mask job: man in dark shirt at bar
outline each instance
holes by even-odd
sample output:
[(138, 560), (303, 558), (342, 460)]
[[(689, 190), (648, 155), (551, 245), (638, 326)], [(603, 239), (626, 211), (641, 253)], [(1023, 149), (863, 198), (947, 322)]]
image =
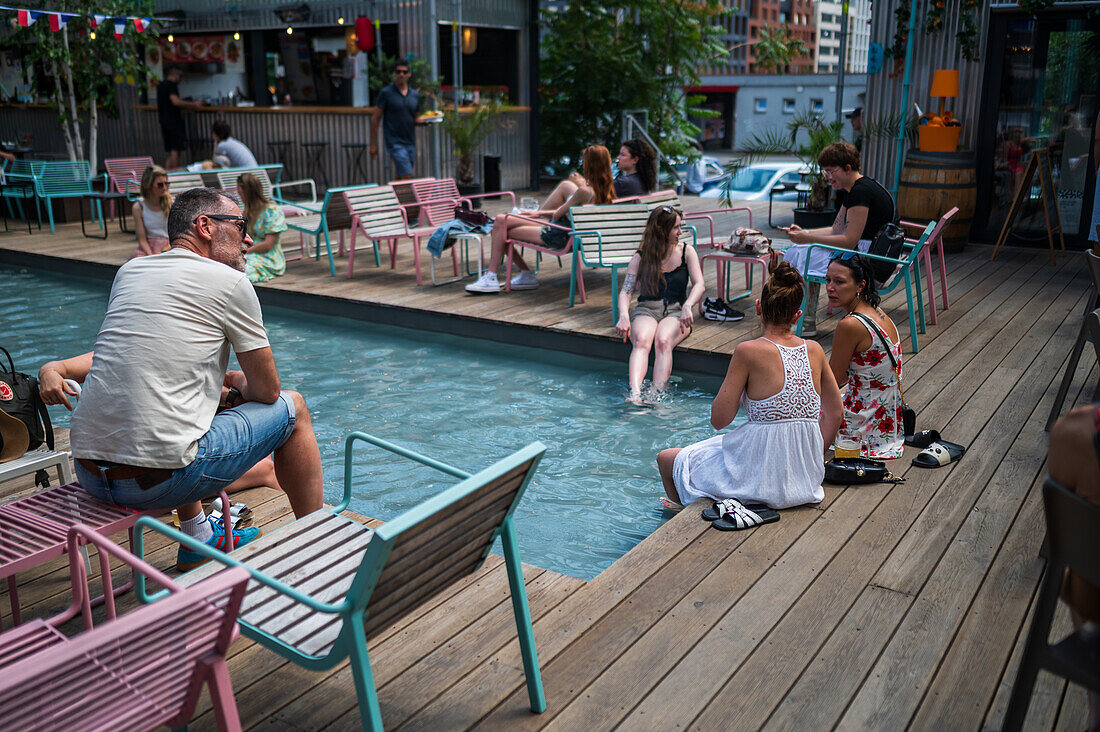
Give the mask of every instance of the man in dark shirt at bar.
[(184, 74), (178, 65), (167, 68), (165, 79), (157, 86), (157, 98), (158, 116), (165, 144), (165, 149), (168, 154), (165, 163), (165, 168), (171, 170), (180, 167), (180, 152), (186, 148), (187, 142), (186, 130), (181, 109), (196, 109), (201, 107), (203, 103), (184, 100), (179, 96), (179, 82)]
[(415, 137), (415, 123), (419, 106), (419, 96), (417, 91), (409, 86), (410, 68), (408, 61), (400, 60), (394, 66), (394, 82), (384, 87), (378, 94), (372, 119), (371, 142), (369, 150), (371, 156), (376, 157), (378, 153), (378, 128), (383, 126), (386, 148), (393, 161), (395, 179), (408, 179), (413, 177), (416, 150)]

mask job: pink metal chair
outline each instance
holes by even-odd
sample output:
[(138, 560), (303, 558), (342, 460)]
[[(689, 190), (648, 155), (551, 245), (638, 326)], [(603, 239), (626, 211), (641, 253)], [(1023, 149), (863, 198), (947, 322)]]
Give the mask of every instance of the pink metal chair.
[[(245, 568), (233, 567), (186, 588), (84, 525), (70, 527), (66, 538), (74, 597), (69, 609), (49, 620), (38, 619), (0, 634), (0, 715), (4, 730), (148, 730), (163, 724), (182, 728), (193, 715), (204, 682), (208, 687), (219, 729), (234, 732), (241, 728), (225, 658), (228, 648), (238, 634), (236, 622), (249, 576)], [(116, 617), (111, 584), (110, 562), (111, 556), (167, 588), (170, 594), (161, 600)], [(108, 621), (93, 628), (87, 574), (79, 550), (82, 544), (95, 543), (100, 559)], [(85, 631), (69, 639), (57, 627), (78, 613), (84, 617)]]
[[(748, 228), (753, 228), (753, 213), (750, 207), (734, 207), (685, 212), (683, 226), (690, 226), (696, 229), (696, 245), (702, 263), (709, 259), (715, 261), (718, 293), (728, 301), (740, 299), (751, 294), (753, 287), (753, 266), (761, 267), (761, 282), (766, 280), (769, 255), (760, 256), (747, 254), (738, 254), (722, 249), (723, 241), (715, 235), (715, 218), (717, 214), (740, 212), (748, 213)], [(729, 266), (733, 263), (743, 264), (745, 268), (746, 291), (732, 297), (729, 292)]]
[(133, 200), (140, 196), (140, 181), (145, 169), (154, 165), (153, 157), (144, 156), (140, 157), (107, 159), (103, 161), (111, 186), (115, 191), (124, 195)]
[[(937, 251), (939, 264), (941, 289), (943, 305), (942, 309), (946, 311), (949, 307), (947, 277), (943, 247), (943, 234), (950, 221), (959, 211), (959, 207), (953, 207), (939, 219), (920, 256), (925, 268), (928, 297), (929, 319), (930, 324), (936, 325), (938, 321), (933, 287), (931, 249), (934, 247)], [(925, 228), (927, 224), (919, 224), (914, 222), (900, 221), (901, 225), (920, 231)], [(914, 244), (916, 239), (906, 239), (907, 243)]]

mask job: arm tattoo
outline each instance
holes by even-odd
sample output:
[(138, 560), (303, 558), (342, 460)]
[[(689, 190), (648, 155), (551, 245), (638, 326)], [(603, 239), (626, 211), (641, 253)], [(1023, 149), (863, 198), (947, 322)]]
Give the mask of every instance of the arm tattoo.
[(636, 275), (629, 273), (627, 273), (624, 278), (624, 282), (620, 291), (629, 294), (634, 291), (636, 279)]

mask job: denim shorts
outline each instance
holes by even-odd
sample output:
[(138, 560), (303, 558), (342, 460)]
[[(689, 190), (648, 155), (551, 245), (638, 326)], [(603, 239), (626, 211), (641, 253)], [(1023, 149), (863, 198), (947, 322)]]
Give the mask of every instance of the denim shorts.
[[(94, 497), (109, 503), (140, 509), (168, 509), (214, 496), (289, 439), (295, 423), (294, 403), (286, 392), (282, 392), (274, 404), (248, 402), (216, 414), (208, 432), (199, 439), (196, 457), (189, 465), (175, 470), (169, 478), (147, 489), (142, 489), (134, 479), (110, 480), (89, 472), (78, 461), (75, 466), (76, 475), (81, 486)], [(111, 464), (97, 462), (102, 468)]]
[(415, 162), (416, 150), (415, 144), (411, 144), (387, 141), (386, 146), (387, 151), (393, 161), (395, 172), (395, 177), (408, 176), (413, 175), (413, 170)]

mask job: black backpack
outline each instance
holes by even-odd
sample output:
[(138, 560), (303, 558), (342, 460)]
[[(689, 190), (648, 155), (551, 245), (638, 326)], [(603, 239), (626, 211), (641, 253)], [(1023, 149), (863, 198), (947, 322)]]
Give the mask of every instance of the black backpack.
[[(15, 371), (14, 364), (10, 353), (0, 346), (0, 350), (7, 358), (9, 368), (6, 373), (2, 368), (2, 361), (0, 361), (0, 411), (19, 420), (25, 425), (29, 435), (29, 450), (33, 450), (45, 443), (50, 450), (54, 450), (54, 437), (53, 428), (45, 405), (40, 396), (36, 378)], [(44, 469), (36, 473), (35, 482), (45, 487), (49, 484), (48, 475)]]
[[(898, 225), (899, 217), (897, 207), (894, 203), (892, 221), (888, 222), (882, 226), (873, 239), (867, 253), (897, 259), (901, 258), (904, 249), (905, 231)], [(896, 265), (876, 260), (869, 260), (876, 280), (876, 284), (881, 285), (887, 281), (896, 269)], [(876, 181), (871, 180), (877, 185), (889, 196), (889, 192)]]

